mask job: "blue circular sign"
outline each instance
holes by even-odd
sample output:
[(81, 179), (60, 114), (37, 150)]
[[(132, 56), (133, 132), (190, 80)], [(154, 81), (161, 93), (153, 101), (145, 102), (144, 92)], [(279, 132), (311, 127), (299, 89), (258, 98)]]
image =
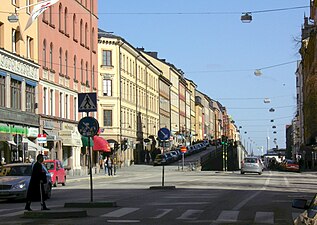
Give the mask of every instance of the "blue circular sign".
[(98, 132), (99, 128), (99, 124), (97, 120), (95, 118), (91, 117), (84, 117), (79, 121), (78, 126), (78, 130), (80, 134), (86, 137), (91, 137), (95, 136)]
[(170, 130), (166, 128), (161, 128), (160, 130), (159, 128), (158, 135), (159, 139), (162, 140), (168, 140), (170, 137)]

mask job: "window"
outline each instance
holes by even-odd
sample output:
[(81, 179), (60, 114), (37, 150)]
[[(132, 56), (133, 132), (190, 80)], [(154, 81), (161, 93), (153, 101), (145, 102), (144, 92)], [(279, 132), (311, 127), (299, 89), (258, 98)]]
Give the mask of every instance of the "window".
[(86, 62), (86, 71), (85, 69), (86, 73), (86, 84), (89, 84), (88, 75), (88, 62)]
[(43, 63), (42, 61), (44, 67), (48, 66), (47, 65), (46, 58), (46, 41), (44, 38), (43, 44), (42, 59)]
[(27, 112), (31, 112), (34, 113), (35, 111), (35, 86), (27, 84), (26, 85), (26, 110)]
[(74, 115), (74, 120), (77, 121), (77, 99), (78, 98), (74, 97), (74, 104), (73, 102), (74, 106), (73, 105), (74, 109), (74, 111), (73, 109)]
[(50, 115), (53, 116), (54, 116), (54, 90), (51, 89), (50, 92)]
[(85, 40), (84, 41), (86, 42), (84, 43), (87, 48), (88, 44), (88, 25), (86, 22), (85, 27)]
[(74, 69), (74, 80), (78, 79), (77, 78), (76, 73), (77, 69), (76, 56), (74, 56), (73, 71)]
[(76, 40), (76, 16), (74, 13), (73, 18), (73, 39)]
[(28, 36), (27, 37), (26, 43), (27, 53), (27, 57), (28, 59), (32, 59), (33, 57), (33, 38), (32, 38)]
[(112, 52), (109, 50), (103, 50), (103, 54), (102, 58), (103, 56), (102, 61), (102, 65), (107, 66), (112, 66)]
[(95, 48), (95, 30), (93, 27), (92, 31), (91, 36), (92, 34), (92, 39), (91, 37), (92, 41), (91, 45), (92, 51), (93, 51), (97, 50)]
[(80, 44), (83, 44), (83, 21), (81, 18), (80, 23)]
[(50, 6), (49, 9), (49, 22), (52, 26), (53, 21), (52, 16), (52, 12), (53, 6)]
[(51, 42), (50, 47), (50, 57), (49, 55), (50, 59), (50, 69), (53, 70), (53, 45)]
[(112, 96), (112, 80), (110, 79), (103, 79), (103, 96)]
[(65, 118), (68, 119), (69, 117), (69, 97), (66, 93), (65, 98)]
[(84, 80), (83, 82), (83, 75), (84, 77), (83, 72), (83, 68), (84, 64), (83, 66), (83, 60), (81, 60), (81, 75), (80, 73), (81, 77), (81, 81), (83, 84)]
[(22, 82), (18, 80), (12, 79), (11, 80), (11, 108), (16, 109), (20, 109), (21, 111), (21, 90)]
[(47, 112), (47, 89), (48, 88), (44, 87), (43, 92), (43, 114), (45, 114), (46, 116)]
[(104, 126), (112, 126), (112, 110), (103, 110), (103, 120)]
[(12, 0), (12, 4), (15, 5), (17, 5), (17, 0)]
[(63, 118), (63, 95), (61, 92), (59, 95), (59, 108), (60, 114), (59, 112), (61, 118), (62, 116)]
[[(26, 13), (29, 14), (30, 14), (30, 8), (32, 7), (26, 7)], [(30, 0), (26, 0), (26, 6), (29, 6), (30, 4)]]
[(64, 31), (66, 35), (68, 34), (67, 23), (68, 10), (66, 6), (64, 16)]
[(95, 68), (93, 65), (92, 69), (91, 78), (92, 87), (94, 88), (95, 87), (94, 82), (95, 84), (94, 79), (95, 81), (94, 72)]
[(2, 76), (0, 73), (0, 106), (5, 107), (5, 103), (6, 103), (5, 99), (6, 99), (5, 82), (5, 76)]
[(15, 53), (19, 54), (19, 44), (20, 36), (20, 32), (14, 29), (12, 29), (12, 52)]
[(62, 48), (60, 48), (59, 53), (59, 74), (62, 74), (62, 63), (63, 65), (62, 58)]
[(62, 31), (62, 5), (60, 2), (59, 7), (59, 22), (58, 20), (59, 24), (59, 31)]
[(66, 50), (65, 55), (65, 76), (68, 76), (68, 53)]

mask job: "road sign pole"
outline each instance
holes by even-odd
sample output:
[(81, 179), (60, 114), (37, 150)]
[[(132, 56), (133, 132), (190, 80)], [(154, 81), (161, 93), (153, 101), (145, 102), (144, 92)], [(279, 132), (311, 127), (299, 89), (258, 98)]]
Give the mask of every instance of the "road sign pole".
[[(164, 181), (165, 167), (164, 163), (163, 162), (162, 169), (162, 186), (164, 186)], [(165, 141), (163, 141), (163, 155), (164, 157), (165, 149)]]
[(184, 171), (184, 157), (185, 153), (183, 151), (182, 156), (182, 171)]
[[(90, 141), (90, 135), (88, 138), (88, 149), (89, 165), (90, 181), (90, 192), (91, 202), (93, 202), (93, 187), (92, 172), (92, 159), (91, 154), (92, 156), (91, 152)], [(87, 117), (89, 117), (89, 112), (87, 112)]]

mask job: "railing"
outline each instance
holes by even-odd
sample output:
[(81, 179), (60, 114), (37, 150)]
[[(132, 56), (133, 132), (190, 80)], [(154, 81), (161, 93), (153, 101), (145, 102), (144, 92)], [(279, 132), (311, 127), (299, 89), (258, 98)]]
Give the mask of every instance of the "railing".
[(178, 163), (178, 171), (200, 171), (201, 169), (200, 161), (199, 160), (193, 161), (185, 161), (183, 166), (183, 164), (181, 159)]

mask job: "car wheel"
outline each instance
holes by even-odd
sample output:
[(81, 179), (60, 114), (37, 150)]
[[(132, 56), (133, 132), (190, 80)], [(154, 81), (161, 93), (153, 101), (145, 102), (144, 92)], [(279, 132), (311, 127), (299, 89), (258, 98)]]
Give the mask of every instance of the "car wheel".
[(64, 182), (63, 181), (62, 186), (65, 186), (66, 184), (66, 177), (65, 175)]
[(58, 178), (56, 176), (55, 182), (53, 186), (56, 187), (57, 187), (58, 182)]
[(261, 175), (263, 173), (260, 172), (257, 174)]
[(241, 174), (243, 174), (245, 173), (241, 171)]

